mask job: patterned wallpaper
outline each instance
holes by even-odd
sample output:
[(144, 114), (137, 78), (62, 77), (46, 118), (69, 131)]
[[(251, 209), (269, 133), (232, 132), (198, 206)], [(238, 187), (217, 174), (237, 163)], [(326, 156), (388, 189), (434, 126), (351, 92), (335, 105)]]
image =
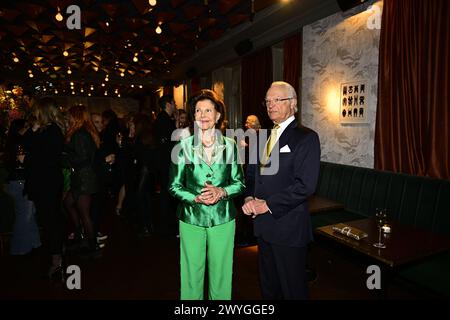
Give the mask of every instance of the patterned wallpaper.
[[(340, 12), (303, 27), (302, 107), (301, 111), (302, 123), (316, 131), (320, 136), (323, 161), (373, 168), (374, 164), (374, 145), (377, 93), (378, 61), (379, 35), (380, 36), (379, 24), (381, 17), (382, 1), (374, 3), (378, 7), (367, 10), (372, 3), (364, 4), (344, 13)], [(342, 83), (364, 80), (367, 85), (366, 96), (367, 102), (366, 109), (367, 123), (361, 124), (341, 124), (339, 119), (340, 107), (340, 87)]]

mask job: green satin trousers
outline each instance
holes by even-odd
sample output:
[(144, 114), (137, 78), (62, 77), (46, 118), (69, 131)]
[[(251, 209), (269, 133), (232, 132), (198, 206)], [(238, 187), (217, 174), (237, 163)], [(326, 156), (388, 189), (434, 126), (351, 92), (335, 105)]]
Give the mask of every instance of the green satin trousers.
[(204, 289), (205, 269), (206, 261), (208, 266), (208, 292), (209, 300), (230, 300), (232, 288), (233, 257), (235, 228), (235, 220), (212, 227), (202, 227), (185, 223), (180, 221), (179, 225), (180, 235), (180, 256), (181, 290), (181, 300), (204, 300)]

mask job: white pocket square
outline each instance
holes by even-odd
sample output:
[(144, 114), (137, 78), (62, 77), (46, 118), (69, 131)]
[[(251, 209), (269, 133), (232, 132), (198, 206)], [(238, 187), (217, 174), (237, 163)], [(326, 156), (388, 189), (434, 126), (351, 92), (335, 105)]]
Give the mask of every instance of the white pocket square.
[(286, 145), (282, 147), (279, 151), (281, 153), (287, 153), (291, 152), (291, 151), (288, 145)]

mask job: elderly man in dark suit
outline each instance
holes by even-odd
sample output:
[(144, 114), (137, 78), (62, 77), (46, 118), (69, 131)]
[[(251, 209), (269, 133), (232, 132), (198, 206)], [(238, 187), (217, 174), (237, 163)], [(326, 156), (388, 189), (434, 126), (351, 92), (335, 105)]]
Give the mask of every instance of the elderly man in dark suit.
[[(298, 125), (295, 116), (297, 109), (297, 96), (295, 90), (289, 83), (281, 82), (274, 82), (268, 90), (264, 101), (269, 117), (273, 121), (274, 126), (267, 141), (259, 140), (265, 144), (264, 149), (253, 146), (253, 150), (262, 149), (256, 164), (249, 164), (247, 168), (246, 183), (247, 187), (245, 202), (242, 208), (244, 213), (254, 218), (254, 232), (258, 240), (258, 254), (261, 292), (264, 299), (307, 299), (306, 262), (307, 245), (312, 239), (312, 229), (308, 207), (307, 198), (314, 193), (318, 179), (320, 164), (320, 144), (318, 136), (314, 131)], [(271, 166), (277, 170), (269, 170)]]

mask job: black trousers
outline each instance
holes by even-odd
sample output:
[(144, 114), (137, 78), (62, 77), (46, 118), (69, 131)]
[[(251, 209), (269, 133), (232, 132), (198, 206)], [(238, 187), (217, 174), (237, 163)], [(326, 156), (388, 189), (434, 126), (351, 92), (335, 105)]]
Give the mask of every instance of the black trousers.
[(307, 247), (290, 247), (277, 245), (266, 242), (262, 238), (258, 238), (258, 257), (260, 276), (260, 286), (263, 299), (276, 300), (284, 299), (289, 300), (302, 300), (307, 299), (307, 292), (306, 269), (305, 271)]
[(65, 223), (62, 211), (61, 199), (62, 191), (50, 191), (46, 192), (41, 192), (32, 198), (35, 205), (38, 220), (40, 225), (43, 227), (47, 234), (47, 245), (50, 254), (62, 254), (65, 234)]

